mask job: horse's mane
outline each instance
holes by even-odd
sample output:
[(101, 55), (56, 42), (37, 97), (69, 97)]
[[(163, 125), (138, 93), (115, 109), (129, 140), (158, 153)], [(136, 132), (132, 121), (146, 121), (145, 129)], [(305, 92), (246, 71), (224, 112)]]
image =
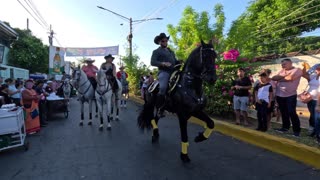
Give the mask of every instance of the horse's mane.
[(196, 53), (200, 51), (200, 48), (203, 46), (199, 46), (197, 47), (193, 50), (192, 51), (188, 57), (185, 63), (182, 71), (185, 71), (185, 68), (190, 64), (192, 59), (194, 58)]
[(185, 71), (185, 68), (190, 65), (191, 61), (193, 60), (196, 55), (196, 53), (199, 53), (202, 47), (203, 48), (213, 48), (213, 45), (209, 43), (210, 44), (206, 44), (205, 43), (201, 44), (201, 45), (197, 47), (193, 50), (192, 51), (188, 57), (185, 64), (184, 63), (183, 71)]

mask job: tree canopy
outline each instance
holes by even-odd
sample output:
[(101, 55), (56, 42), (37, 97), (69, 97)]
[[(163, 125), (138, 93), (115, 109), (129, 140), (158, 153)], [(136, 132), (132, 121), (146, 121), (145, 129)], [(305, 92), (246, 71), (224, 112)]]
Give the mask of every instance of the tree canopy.
[(49, 55), (49, 50), (48, 46), (44, 45), (42, 42), (42, 40), (34, 36), (31, 32), (27, 30), (23, 30), (16, 28), (13, 29), (19, 34), (19, 36), (18, 40), (13, 43), (12, 47), (9, 52), (8, 63), (10, 65), (17, 67), (24, 68), (30, 70), (30, 73), (40, 72), (41, 73), (48, 73)]
[(246, 12), (241, 15), (238, 19), (233, 22), (227, 37), (226, 42), (228, 48), (237, 48), (244, 54), (248, 56), (256, 56), (276, 53), (280, 53), (301, 50), (310, 50), (310, 48), (314, 48), (319, 46), (319, 43), (311, 44), (306, 43), (312, 38), (306, 39), (300, 36), (304, 34), (304, 33), (312, 31), (320, 27), (320, 1), (316, 0), (256, 0), (251, 2)]

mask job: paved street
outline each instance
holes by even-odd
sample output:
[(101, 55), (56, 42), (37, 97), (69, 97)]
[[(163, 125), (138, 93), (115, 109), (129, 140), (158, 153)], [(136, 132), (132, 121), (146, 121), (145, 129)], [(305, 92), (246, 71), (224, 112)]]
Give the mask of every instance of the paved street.
[(21, 148), (0, 152), (0, 180), (14, 179), (21, 180), (60, 180), (64, 179), (69, 180), (78, 179), (111, 180), (185, 180), (240, 179), (247, 180), (256, 179), (311, 180), (320, 179), (320, 172), (310, 167), (285, 157), (251, 145), (244, 143), (232, 138), (215, 132), (209, 140), (200, 144), (194, 144), (193, 139), (202, 128), (191, 123), (189, 127), (189, 136), (190, 140), (189, 153), (192, 162), (188, 164), (182, 164), (179, 158), (180, 146), (180, 134), (177, 119), (173, 116), (168, 116), (159, 123), (160, 133), (160, 142), (156, 145), (151, 145), (151, 132), (142, 133), (136, 126), (136, 116), (140, 105), (130, 101), (127, 109), (121, 111), (120, 121), (112, 121), (112, 131), (98, 131), (98, 118), (94, 120), (93, 126), (85, 125), (79, 128), (80, 110), (77, 100), (72, 99), (71, 104), (71, 112), (68, 119), (64, 119), (63, 114), (57, 114), (49, 123), (49, 127), (43, 128), (40, 133), (26, 138), (30, 143), (30, 148), (26, 152)]

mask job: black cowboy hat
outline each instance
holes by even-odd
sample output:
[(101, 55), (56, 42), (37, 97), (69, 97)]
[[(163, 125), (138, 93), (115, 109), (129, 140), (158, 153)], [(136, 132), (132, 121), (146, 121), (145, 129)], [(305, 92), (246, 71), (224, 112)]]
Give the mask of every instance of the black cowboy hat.
[(159, 35), (154, 38), (154, 42), (155, 44), (159, 44), (159, 41), (163, 39), (163, 38), (167, 38), (169, 41), (170, 36), (166, 36), (166, 34), (164, 33), (160, 33)]
[(107, 58), (112, 58), (112, 60), (116, 59), (110, 54), (104, 57), (105, 60), (109, 59)]

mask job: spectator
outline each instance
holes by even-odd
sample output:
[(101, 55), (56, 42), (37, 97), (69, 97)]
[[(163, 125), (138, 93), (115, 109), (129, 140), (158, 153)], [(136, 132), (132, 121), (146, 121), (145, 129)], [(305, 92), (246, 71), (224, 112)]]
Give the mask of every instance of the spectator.
[(26, 126), (26, 131), (28, 134), (32, 134), (37, 132), (40, 131), (39, 111), (38, 107), (38, 103), (41, 98), (41, 95), (37, 95), (36, 91), (33, 88), (34, 84), (33, 80), (27, 80), (25, 83), (25, 88), (26, 88), (22, 93), (22, 104), (24, 108), (26, 116), (25, 124)]
[(239, 68), (237, 71), (238, 79), (237, 79), (232, 82), (232, 86), (231, 89), (234, 90), (233, 102), (235, 114), (236, 116), (236, 124), (239, 125), (240, 125), (240, 115), (242, 115), (244, 121), (244, 125), (247, 126), (249, 125), (247, 111), (249, 103), (249, 89), (253, 88), (252, 87), (251, 81), (245, 74), (245, 72), (243, 68)]
[(297, 98), (297, 88), (299, 84), (302, 74), (302, 70), (293, 66), (291, 59), (283, 59), (281, 62), (282, 69), (276, 75), (272, 77), (272, 80), (277, 81), (276, 94), (276, 100), (279, 106), (281, 114), (282, 120), (282, 128), (276, 130), (279, 132), (283, 133), (288, 131), (290, 127), (290, 119), (293, 127), (293, 135), (299, 138), (301, 129), (300, 126), (300, 121), (298, 116), (296, 112)]
[(39, 114), (40, 126), (42, 127), (46, 127), (48, 123), (46, 120), (46, 117), (44, 117), (44, 113), (46, 110), (46, 101), (45, 97), (49, 95), (47, 92), (45, 92), (43, 88), (44, 82), (43, 80), (38, 80), (36, 83), (35, 89), (34, 89), (38, 95), (42, 96), (42, 97), (39, 101)]
[(122, 66), (118, 69), (121, 71), (118, 71), (116, 75), (118, 80), (121, 82), (123, 92), (122, 93), (122, 94), (126, 94), (128, 90), (128, 80), (127, 82), (128, 75), (124, 70), (124, 68), (126, 67)]
[(151, 85), (154, 81), (153, 73), (151, 71), (149, 74), (149, 84), (147, 85)]
[(315, 111), (315, 126), (314, 130), (316, 138), (317, 143), (320, 144), (320, 86), (318, 89), (318, 96), (317, 103)]
[(148, 88), (149, 82), (149, 75), (147, 75), (144, 80), (142, 87), (143, 91), (143, 98), (146, 102), (146, 93)]
[(52, 84), (54, 83), (51, 81), (47, 81), (47, 84), (45, 88), (45, 92), (48, 94), (51, 94), (53, 91)]
[(19, 85), (17, 89), (16, 85), (16, 81), (13, 79), (9, 78), (5, 80), (8, 85), (8, 93), (10, 97), (11, 98), (13, 103), (17, 105), (15, 106), (21, 106), (20, 102), (21, 100), (21, 86)]
[(9, 92), (8, 87), (8, 85), (7, 84), (3, 84), (1, 87), (0, 92), (0, 96), (2, 96), (3, 102), (1, 103), (6, 104), (11, 104), (12, 102), (12, 101), (8, 93)]
[(269, 81), (267, 73), (264, 72), (259, 75), (260, 77), (260, 81), (254, 89), (255, 89), (255, 98), (257, 113), (258, 122), (258, 126), (256, 130), (265, 132), (268, 128), (268, 112), (271, 107), (271, 103), (273, 98), (273, 90), (272, 86)]
[(315, 119), (316, 121), (315, 115), (315, 111), (317, 103), (318, 95), (318, 91), (320, 83), (319, 82), (320, 70), (320, 66), (317, 66), (315, 72), (317, 73), (309, 75), (306, 70), (306, 66), (305, 64), (302, 71), (303, 73), (302, 77), (303, 77), (308, 81), (308, 85), (309, 87), (307, 91), (311, 94), (312, 98), (312, 100), (307, 103), (308, 111), (310, 112), (309, 123), (310, 132), (311, 132), (310, 136), (314, 136), (315, 134), (314, 128), (315, 126)]

